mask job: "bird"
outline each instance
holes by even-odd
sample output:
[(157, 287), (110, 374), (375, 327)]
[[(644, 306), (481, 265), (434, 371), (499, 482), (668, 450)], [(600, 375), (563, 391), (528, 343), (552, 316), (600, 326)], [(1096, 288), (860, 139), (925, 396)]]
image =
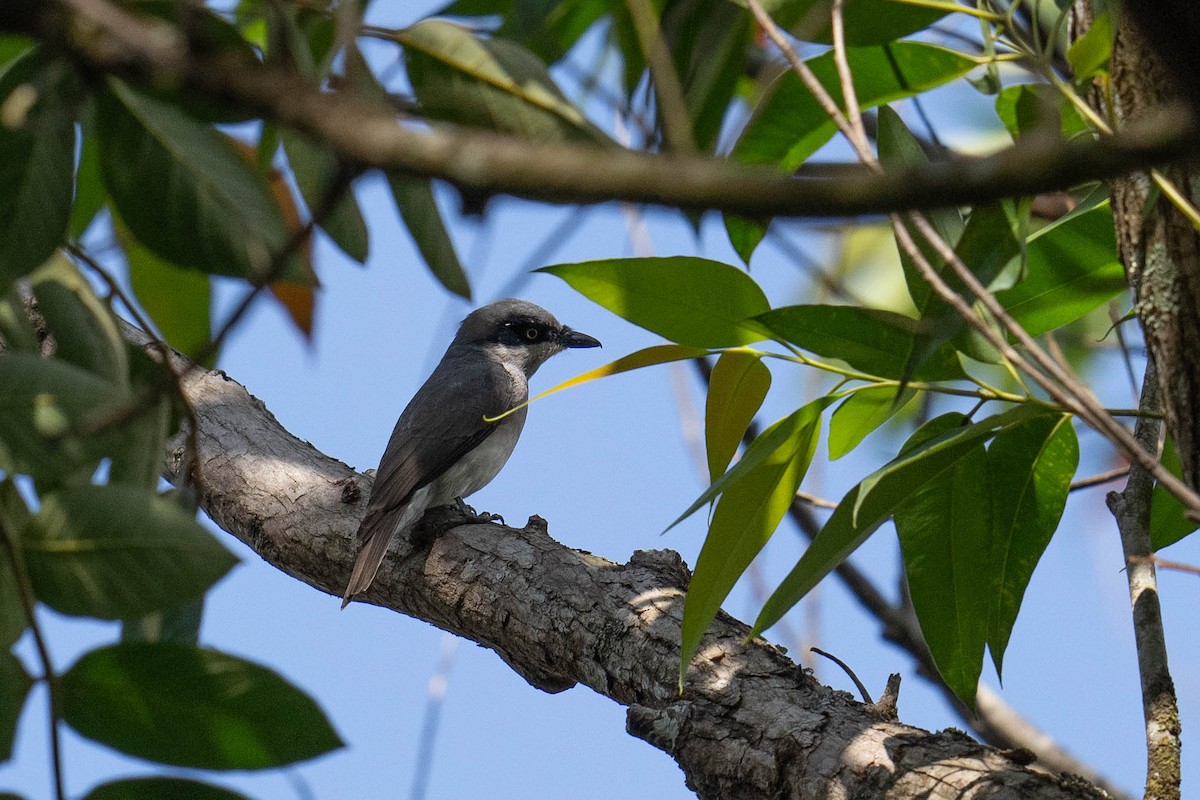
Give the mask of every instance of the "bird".
[[(513, 452), (527, 415), (528, 379), (551, 357), (567, 349), (601, 347), (600, 340), (562, 325), (550, 312), (531, 302), (510, 298), (492, 302), (473, 311), (463, 321), (442, 359), (402, 412), (377, 469), (366, 513), (355, 535), (360, 547), (343, 597), (342, 608), (371, 585), (393, 538), (410, 534), (427, 509), (452, 503), (466, 509), (463, 499), (485, 486), (498, 474)], [(499, 517), (485, 514), (478, 517), (493, 520)]]

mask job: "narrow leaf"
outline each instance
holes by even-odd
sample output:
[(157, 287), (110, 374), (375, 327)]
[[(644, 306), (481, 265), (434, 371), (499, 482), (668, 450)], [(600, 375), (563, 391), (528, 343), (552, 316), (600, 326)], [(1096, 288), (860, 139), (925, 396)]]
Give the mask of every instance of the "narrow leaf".
[(316, 703), (304, 693), (264, 667), (212, 650), (162, 643), (113, 645), (84, 654), (60, 679), (63, 719), (81, 735), (135, 757), (177, 766), (219, 770), (274, 768), (313, 758), (343, 745)]
[[(297, 186), (310, 212), (321, 207), (327, 202), (326, 195), (338, 180), (339, 167), (337, 158), (328, 146), (318, 145), (303, 135), (285, 128), (280, 130), (280, 137)], [(353, 192), (347, 188), (336, 201), (320, 225), (330, 238), (347, 256), (361, 264), (365, 263), (369, 254), (368, 230), (359, 205)]]
[(881, 426), (902, 409), (916, 396), (916, 391), (906, 390), (898, 396), (896, 387), (883, 386), (858, 390), (849, 396), (831, 415), (828, 439), (829, 455), (831, 460), (837, 460), (857, 447), (865, 437)]
[(1033, 413), (1028, 407), (1021, 406), (966, 427), (952, 429), (904, 452), (850, 490), (795, 566), (767, 601), (754, 624), (751, 634), (757, 634), (775, 623), (816, 585), (821, 579), (849, 556), (866, 538), (891, 517), (897, 508), (937, 474), (950, 467), (980, 443), (993, 436), (998, 429), (1019, 422)]
[(470, 300), (471, 292), (468, 276), (460, 262), (452, 241), (434, 197), (432, 184), (429, 180), (405, 177), (390, 173), (388, 177), (388, 184), (398, 211), (413, 240), (431, 272), (446, 289)]
[[(855, 0), (845, 5), (844, 20), (846, 43), (851, 47), (883, 44), (920, 31), (932, 25), (947, 14), (946, 9), (924, 6), (899, 0)], [(831, 0), (769, 0), (762, 5), (778, 24), (803, 41), (831, 44)], [(746, 5), (745, 0), (732, 0), (740, 5)]]
[(111, 619), (131, 618), (179, 606), (201, 594), (233, 566), (237, 560), (181, 508), (147, 490), (122, 484), (73, 486), (43, 496), (41, 508), (33, 520), (23, 542), (31, 580), (38, 599), (63, 613)]
[[(1155, 551), (1164, 548), (1178, 541), (1197, 529), (1198, 523), (1188, 518), (1183, 504), (1173, 495), (1156, 482), (1151, 495), (1150, 530), (1151, 546)], [(1181, 477), (1182, 471), (1181, 463), (1172, 439), (1167, 437), (1161, 458), (1162, 463), (1175, 477)]]
[(726, 470), (769, 389), (771, 382), (771, 374), (758, 355), (732, 349), (721, 354), (709, 377), (705, 416), (705, 439), (710, 481), (716, 481)]
[(110, 310), (96, 295), (92, 287), (71, 261), (61, 254), (57, 254), (30, 276), (30, 283), (40, 311), (56, 341), (55, 357), (86, 370), (117, 386), (127, 386), (129, 367), (126, 345)]
[(561, 278), (586, 297), (625, 319), (680, 344), (708, 348), (748, 345), (766, 338), (749, 319), (765, 312), (771, 307), (763, 291), (745, 272), (729, 265), (697, 257), (677, 257), (609, 259), (545, 267), (539, 270)]
[(1035, 567), (1059, 524), (1079, 458), (1079, 446), (1069, 415), (1044, 414), (999, 432), (988, 449), (989, 485), (992, 507), (993, 528), (990, 561), (995, 600), (988, 633), (988, 644), (998, 674), (1002, 675), (1003, 657), (1025, 592)]
[(907, 583), (913, 607), (939, 673), (958, 698), (973, 710), (988, 630), (989, 613), (993, 602), (993, 571), (990, 561), (991, 527), (990, 508), (986, 491), (988, 483), (988, 457), (981, 441), (969, 449), (952, 466), (936, 474), (895, 510), (895, 523), (901, 546)]
[[(774, 335), (821, 356), (839, 359), (872, 376), (898, 380), (904, 377), (905, 366), (920, 337), (927, 336), (931, 331), (930, 327), (917, 320), (892, 312), (855, 306), (800, 305), (774, 309), (756, 318), (757, 322)], [(942, 347), (928, 356), (911, 377), (918, 380), (947, 380), (965, 377), (955, 353), (950, 347)]]
[(704, 633), (735, 583), (768, 541), (792, 502), (814, 454), (819, 432), (821, 402), (815, 401), (794, 414), (788, 436), (741, 480), (726, 488), (717, 504), (687, 592), (681, 628), (680, 682), (699, 646)]
[(641, 368), (667, 363), (701, 357), (710, 354), (707, 349), (671, 344), (648, 347), (617, 359), (610, 363), (578, 375), (560, 383), (530, 398), (530, 403), (560, 391), (602, 378)]

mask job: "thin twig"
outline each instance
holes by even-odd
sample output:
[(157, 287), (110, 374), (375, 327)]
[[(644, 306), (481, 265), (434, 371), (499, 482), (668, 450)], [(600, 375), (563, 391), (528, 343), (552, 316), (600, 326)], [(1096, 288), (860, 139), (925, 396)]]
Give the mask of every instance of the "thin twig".
[(56, 800), (65, 800), (62, 753), (59, 730), (59, 722), (61, 717), (57, 678), (45, 639), (35, 614), (35, 598), (21, 550), (14, 542), (1, 521), (0, 524), (0, 542), (7, 554), (16, 580), (19, 599), (33, 638), (35, 647), (43, 672), (42, 676), (47, 686), (50, 742), (53, 781)]
[(1158, 568), (1182, 572), (1196, 575), (1200, 575), (1200, 566), (1160, 558), (1155, 553), (1148, 556), (1133, 556), (1129, 557), (1128, 562), (1136, 564), (1151, 564)]
[(842, 660), (828, 652), (814, 646), (809, 648), (813, 652), (824, 657), (839, 666), (849, 677), (855, 685), (859, 692), (863, 703), (871, 706), (874, 702), (868, 690), (851, 668)]
[(1106, 484), (1128, 475), (1131, 467), (1125, 466), (1074, 481), (1070, 485), (1068, 490), (1072, 492)]

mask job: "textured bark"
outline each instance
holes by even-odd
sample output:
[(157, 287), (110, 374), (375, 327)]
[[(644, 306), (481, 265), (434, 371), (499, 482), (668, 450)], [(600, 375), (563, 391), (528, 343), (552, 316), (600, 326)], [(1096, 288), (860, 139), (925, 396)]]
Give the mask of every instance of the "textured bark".
[[(680, 694), (676, 683), (682, 604), (689, 574), (678, 555), (670, 551), (639, 551), (624, 565), (565, 547), (548, 537), (545, 522), (534, 516), (523, 529), (468, 523), (449, 509), (438, 509), (425, 518), (426, 541), (405, 559), (393, 548), (364, 600), (429, 622), (491, 648), (533, 685), (553, 693), (580, 683), (628, 707), (628, 732), (670, 753), (683, 768), (689, 785), (701, 798), (1104, 798), (1103, 792), (1081, 780), (1051, 776), (1025, 768), (1026, 752), (1007, 753), (983, 746), (956, 730), (931, 733), (892, 721), (888, 715), (818, 683), (780, 650), (760, 639), (746, 641), (747, 626), (721, 613), (711, 627)], [(198, 421), (196, 460), (203, 485), (202, 505), (215, 522), (276, 567), (324, 592), (339, 596), (355, 553), (353, 536), (365, 506), (371, 480), (286, 432), (263, 405), (221, 372), (196, 369), (183, 382)], [(181, 439), (169, 454), (168, 473), (177, 476), (187, 459)]]
[[(1180, 455), (1184, 479), (1192, 488), (1200, 487), (1200, 361), (1194, 355), (1200, 351), (1200, 233), (1177, 207), (1159, 193), (1147, 174), (1139, 173), (1111, 181), (1112, 204), (1120, 252), (1135, 299), (1135, 309), (1142, 326), (1149, 355), (1155, 364), (1169, 431)], [(1126, 15), (1118, 26), (1110, 67), (1112, 92), (1106, 98), (1095, 92), (1094, 103), (1106, 116), (1109, 111), (1122, 127), (1157, 112), (1163, 105), (1176, 100), (1181, 83)], [(1163, 168), (1162, 173), (1195, 203), (1195, 180), (1200, 176), (1194, 163)], [(1185, 15), (1173, 23), (1188, 31)], [(1189, 48), (1194, 50), (1194, 41), (1183, 39)], [(1187, 74), (1187, 82), (1194, 83), (1195, 75)]]

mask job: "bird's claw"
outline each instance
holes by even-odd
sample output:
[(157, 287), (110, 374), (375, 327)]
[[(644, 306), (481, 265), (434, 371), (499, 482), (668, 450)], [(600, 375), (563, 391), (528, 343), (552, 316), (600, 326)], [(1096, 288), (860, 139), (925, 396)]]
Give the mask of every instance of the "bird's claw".
[(455, 498), (455, 506), (463, 515), (472, 518), (473, 521), (480, 523), (490, 523), (497, 522), (502, 525), (506, 523), (502, 515), (488, 512), (478, 512), (461, 498)]

